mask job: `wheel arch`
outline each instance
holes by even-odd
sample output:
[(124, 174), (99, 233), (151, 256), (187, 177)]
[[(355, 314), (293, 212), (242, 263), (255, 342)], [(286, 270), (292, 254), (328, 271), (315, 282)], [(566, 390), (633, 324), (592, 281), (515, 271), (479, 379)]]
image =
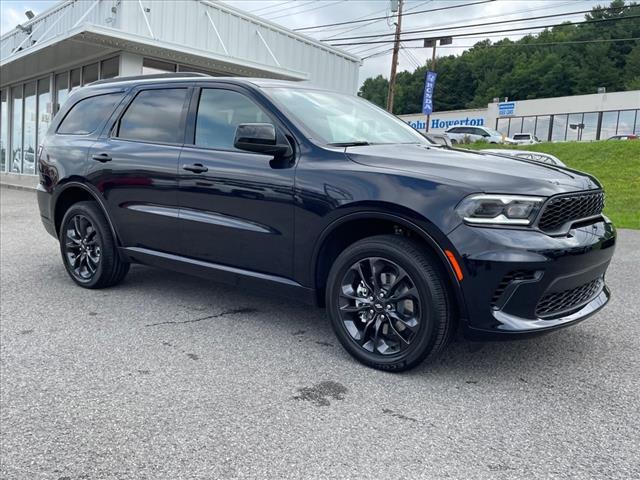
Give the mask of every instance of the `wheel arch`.
[(118, 245), (120, 245), (119, 237), (102, 198), (99, 194), (95, 192), (92, 188), (81, 182), (73, 181), (65, 184), (60, 190), (54, 199), (52, 212), (55, 231), (59, 237), (61, 224), (65, 213), (72, 205), (81, 201), (95, 201), (104, 214), (112, 234)]
[(314, 249), (312, 260), (312, 273), (318, 304), (322, 306), (325, 302), (324, 298), (326, 281), (332, 264), (343, 249), (359, 240), (379, 233), (393, 233), (408, 236), (415, 239), (427, 247), (439, 261), (438, 265), (445, 274), (448, 280), (447, 284), (459, 318), (466, 318), (466, 310), (461, 287), (453, 267), (444, 251), (453, 247), (446, 245), (445, 236), (433, 225), (426, 221), (420, 225), (415, 221), (405, 215), (374, 210), (368, 210), (345, 215), (333, 221), (322, 233)]

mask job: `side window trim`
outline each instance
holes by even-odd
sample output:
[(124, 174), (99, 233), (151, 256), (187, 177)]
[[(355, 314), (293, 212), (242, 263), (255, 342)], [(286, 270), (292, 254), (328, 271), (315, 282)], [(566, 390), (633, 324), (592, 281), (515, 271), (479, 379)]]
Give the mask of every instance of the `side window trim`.
[(177, 146), (184, 146), (185, 142), (184, 134), (182, 137), (182, 141), (174, 143), (170, 142), (150, 141), (136, 139), (132, 139), (119, 137), (119, 132), (121, 120), (141, 92), (145, 91), (179, 89), (186, 90), (185, 100), (182, 107), (179, 125), (180, 130), (184, 133), (187, 128), (187, 117), (194, 88), (193, 83), (185, 84), (157, 84), (138, 87), (134, 87), (124, 101), (118, 106), (123, 108), (116, 108), (116, 117), (108, 130), (107, 137), (112, 140), (158, 145)]

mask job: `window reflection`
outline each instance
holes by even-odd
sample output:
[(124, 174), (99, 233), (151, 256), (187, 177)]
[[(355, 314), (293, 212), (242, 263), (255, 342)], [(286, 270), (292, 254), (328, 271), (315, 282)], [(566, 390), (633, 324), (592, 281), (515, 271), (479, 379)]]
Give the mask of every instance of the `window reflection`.
[(541, 141), (548, 141), (549, 137), (550, 116), (538, 116), (537, 118), (535, 130), (535, 136)]
[(585, 141), (592, 140), (596, 140), (597, 135), (598, 112), (592, 112), (590, 113), (586, 113), (584, 114), (582, 122), (584, 125), (582, 132), (581, 140)]
[(522, 130), (522, 118), (520, 117), (518, 118), (511, 118), (510, 122), (509, 131), (509, 136), (511, 136), (516, 133), (520, 133)]
[(533, 117), (525, 117), (523, 118), (522, 129), (522, 133), (529, 133), (534, 134), (535, 130), (535, 123), (536, 117), (532, 116)]
[(24, 90), (24, 134), (23, 141), (24, 145), (23, 150), (23, 173), (28, 174), (35, 174), (36, 136), (37, 121), (36, 114), (36, 82), (32, 82), (25, 85)]
[(98, 73), (99, 68), (98, 63), (96, 63), (83, 67), (82, 82), (83, 86), (98, 80), (99, 72)]
[(78, 68), (70, 71), (70, 91), (72, 91), (77, 88), (81, 87), (81, 70), (82, 69)]
[(57, 106), (54, 113), (58, 111), (62, 106), (66, 100), (68, 96), (68, 72), (59, 74), (55, 76), (56, 99)]
[(565, 139), (567, 127), (567, 121), (568, 115), (555, 115), (553, 119), (552, 141), (564, 141)]
[(51, 101), (50, 82), (49, 78), (38, 80), (38, 114), (37, 143), (41, 144), (51, 121), (52, 105)]
[(502, 134), (504, 135), (508, 135), (509, 129), (509, 118), (498, 118), (497, 123), (496, 129)]
[(577, 114), (570, 114), (568, 118), (568, 126), (566, 136), (566, 141), (575, 141), (579, 140), (582, 133), (582, 123), (583, 113)]
[(618, 118), (618, 111), (610, 111), (602, 113), (602, 118), (600, 138), (602, 139), (606, 139), (616, 135), (616, 131)]
[(636, 111), (632, 110), (627, 110), (625, 111), (620, 111), (618, 123), (617, 134), (620, 135), (630, 134), (634, 132), (634, 126), (636, 119)]
[(100, 75), (101, 79), (105, 79), (112, 78), (118, 76), (119, 72), (119, 57), (115, 57), (108, 59), (101, 62)]
[(11, 129), (12, 133), (11, 144), (11, 162), (9, 169), (11, 172), (22, 173), (22, 108), (23, 104), (22, 99), (22, 86), (12, 87), (12, 112)]
[(0, 171), (4, 172), (6, 170), (8, 141), (8, 107), (7, 90), (2, 90), (0, 93)]

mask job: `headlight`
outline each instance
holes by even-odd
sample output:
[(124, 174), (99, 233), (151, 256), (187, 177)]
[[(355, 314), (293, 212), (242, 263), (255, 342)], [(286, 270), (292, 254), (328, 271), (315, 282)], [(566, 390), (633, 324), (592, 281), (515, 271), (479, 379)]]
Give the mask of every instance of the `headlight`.
[(466, 198), (460, 203), (456, 209), (457, 213), (468, 223), (477, 224), (511, 225), (530, 225), (535, 218), (544, 200), (542, 197), (507, 195), (476, 194)]

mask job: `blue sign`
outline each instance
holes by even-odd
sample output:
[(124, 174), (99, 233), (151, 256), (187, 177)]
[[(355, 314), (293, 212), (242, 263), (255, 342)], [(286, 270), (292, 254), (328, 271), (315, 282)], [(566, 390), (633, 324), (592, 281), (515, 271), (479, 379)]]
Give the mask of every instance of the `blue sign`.
[(503, 102), (498, 104), (499, 116), (511, 116), (515, 115), (515, 111), (516, 103), (514, 102)]
[(433, 98), (435, 86), (437, 75), (437, 73), (432, 71), (426, 71), (425, 84), (423, 98), (422, 112), (427, 115), (430, 115), (433, 111)]

